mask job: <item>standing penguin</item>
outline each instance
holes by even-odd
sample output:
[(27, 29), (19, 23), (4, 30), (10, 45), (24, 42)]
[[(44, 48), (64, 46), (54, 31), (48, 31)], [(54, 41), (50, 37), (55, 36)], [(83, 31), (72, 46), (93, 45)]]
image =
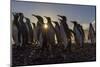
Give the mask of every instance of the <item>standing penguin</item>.
[(75, 41), (78, 46), (78, 47), (82, 47), (82, 33), (80, 29), (80, 25), (75, 21), (71, 21), (74, 25), (73, 30), (75, 34)]
[(32, 16), (36, 17), (38, 19), (36, 29), (35, 27), (36, 33), (36, 39), (38, 42), (38, 46), (42, 47), (43, 45), (43, 35), (42, 37), (43, 32), (42, 32), (44, 21), (43, 23), (43, 18), (41, 16), (32, 14)]
[(61, 23), (61, 19), (59, 19), (60, 21), (60, 31), (62, 42), (64, 49), (66, 49), (68, 42), (67, 41), (66, 34), (64, 30), (63, 24)]
[[(67, 22), (66, 16), (61, 16), (61, 15), (58, 15), (58, 17), (60, 17), (61, 19), (59, 19), (60, 20), (61, 25), (63, 28), (64, 31), (63, 31), (63, 34), (65, 32), (65, 36), (64, 37), (65, 39), (64, 40), (66, 41), (64, 42), (65, 44), (64, 44), (65, 45), (65, 48), (68, 48), (68, 51), (71, 52), (71, 36), (72, 36), (72, 33), (71, 32), (73, 32), (69, 28)], [(66, 38), (65, 37), (66, 37)]]
[(23, 22), (24, 17), (23, 13), (19, 13), (19, 18), (20, 16), (19, 21), (20, 25), (21, 23), (20, 29), (22, 40), (22, 46), (26, 46), (28, 43), (28, 30), (24, 21)]
[(13, 19), (12, 28), (12, 35), (14, 44), (18, 45), (16, 46), (20, 45), (20, 43), (18, 35), (20, 35), (19, 28), (19, 20), (18, 22), (19, 17), (18, 13), (13, 13), (14, 21)]
[(79, 24), (80, 34), (81, 32), (82, 37), (82, 41), (80, 45), (82, 47), (83, 47), (85, 38), (85, 35), (82, 25)]
[(50, 51), (50, 57), (53, 57), (54, 54), (52, 53), (54, 53), (53, 50), (55, 46), (55, 29), (53, 25), (50, 17), (44, 16), (47, 20), (48, 29), (47, 32), (47, 37), (49, 38), (47, 38), (49, 53)]
[(55, 32), (56, 34), (58, 46), (59, 45), (63, 44), (62, 43), (61, 34), (60, 30), (60, 26), (57, 21), (52, 21), (55, 25)]
[(95, 44), (96, 40), (95, 42), (96, 38), (96, 37), (94, 29), (91, 23), (90, 22), (89, 30), (88, 39), (90, 39), (91, 43), (91, 44)]
[(48, 32), (48, 36), (49, 42), (52, 46), (55, 45), (55, 29), (53, 25), (50, 17), (43, 16), (47, 19), (48, 29), (49, 27)]
[(32, 44), (33, 40), (33, 31), (31, 23), (28, 17), (27, 19), (25, 16), (26, 22), (26, 24), (25, 22), (28, 32), (28, 39), (29, 41), (27, 42)]

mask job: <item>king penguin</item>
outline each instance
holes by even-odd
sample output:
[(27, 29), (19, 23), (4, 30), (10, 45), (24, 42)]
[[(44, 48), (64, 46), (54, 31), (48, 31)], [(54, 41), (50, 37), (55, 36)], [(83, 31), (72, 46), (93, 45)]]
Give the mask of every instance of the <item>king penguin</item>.
[(44, 16), (47, 20), (48, 28), (49, 28), (47, 33), (49, 42), (49, 45), (50, 43), (53, 47), (55, 44), (55, 29), (53, 25), (50, 17)]
[(21, 37), (22, 41), (22, 46), (24, 46), (28, 45), (28, 30), (24, 21), (23, 22), (24, 17), (23, 13), (19, 13), (19, 18), (20, 16), (19, 21), (20, 25), (21, 23), (20, 30), (21, 34), (22, 38)]
[(28, 39), (29, 41), (27, 42), (32, 44), (33, 40), (33, 31), (32, 26), (30, 20), (30, 19), (25, 17), (26, 21), (26, 25), (28, 30)]
[(96, 37), (94, 29), (91, 23), (90, 22), (89, 31), (88, 38), (91, 42), (91, 44), (95, 44), (96, 40), (95, 42), (96, 38)]
[(71, 37), (72, 35), (67, 23), (67, 20), (66, 16), (56, 15), (62, 19), (59, 19), (60, 21), (62, 34), (63, 36), (62, 35), (64, 43), (64, 47), (65, 49), (68, 48), (68, 51), (71, 51)]
[(18, 35), (20, 35), (19, 30), (19, 22), (18, 21), (19, 17), (18, 13), (13, 13), (13, 16), (14, 20), (13, 18), (12, 29), (12, 35), (13, 39), (11, 40), (13, 40), (13, 44), (18, 45), (16, 46), (20, 45), (20, 43)]
[(76, 22), (78, 21), (71, 21), (74, 25), (73, 30), (75, 34), (75, 39), (76, 45), (79, 45), (76, 47), (81, 47), (82, 45), (82, 32), (81, 34), (80, 25)]
[(43, 29), (43, 23), (44, 25), (43, 18), (42, 17), (38, 15), (32, 14), (32, 16), (36, 17), (38, 19), (36, 29), (35, 27), (36, 35), (35, 33), (36, 37), (37, 43), (39, 47), (43, 47), (43, 35), (42, 37), (43, 33), (42, 31)]
[(85, 46), (84, 45), (85, 35), (82, 25), (79, 24), (80, 33), (82, 38), (80, 46), (81, 47)]
[(55, 25), (55, 31), (57, 39), (57, 44), (60, 45), (62, 44), (61, 34), (60, 30), (60, 26), (58, 22), (56, 21), (52, 21)]
[(49, 52), (50, 56), (48, 57), (53, 57), (54, 53), (53, 51), (54, 51), (56, 45), (55, 36), (55, 29), (52, 23), (52, 21), (50, 17), (44, 16), (47, 20), (48, 29), (47, 32), (47, 41), (48, 49), (50, 50), (48, 50), (50, 53)]

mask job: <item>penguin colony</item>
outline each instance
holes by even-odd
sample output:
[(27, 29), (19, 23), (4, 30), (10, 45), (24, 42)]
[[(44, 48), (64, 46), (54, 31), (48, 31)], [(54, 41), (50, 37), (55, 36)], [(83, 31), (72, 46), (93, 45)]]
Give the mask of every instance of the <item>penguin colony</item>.
[[(82, 25), (78, 24), (78, 22), (76, 21), (71, 21), (73, 24), (74, 26), (72, 31), (68, 26), (67, 21), (67, 20), (66, 16), (56, 15), (60, 18), (58, 19), (59, 21), (60, 22), (54, 21), (49, 17), (43, 16), (47, 19), (47, 23), (44, 23), (43, 17), (40, 17), (42, 16), (32, 14), (32, 16), (36, 17), (38, 21), (37, 20), (37, 24), (30, 22), (30, 19), (25, 17), (24, 17), (23, 13), (13, 13), (14, 21), (13, 19), (12, 30), (12, 36), (14, 43), (15, 44), (20, 46), (24, 46), (26, 44), (37, 44), (37, 46), (41, 46), (42, 47), (44, 45), (46, 45), (42, 43), (44, 42), (46, 43), (46, 40), (48, 44), (47, 45), (49, 44), (53, 46), (53, 45), (58, 44), (58, 45), (61, 44), (65, 47), (64, 48), (68, 47), (71, 43), (71, 38), (73, 33), (74, 34), (75, 42), (75, 43), (81, 47), (83, 46), (85, 38), (85, 35)], [(95, 43), (95, 35), (96, 35), (93, 27), (91, 23), (90, 22), (89, 33), (88, 38), (90, 39), (92, 44)], [(43, 26), (46, 24), (47, 25), (47, 29), (46, 30)], [(57, 43), (55, 43), (55, 42), (55, 37), (56, 35)], [(22, 21), (25, 19), (27, 21)], [(52, 24), (53, 22), (55, 25), (55, 26)]]
[[(85, 39), (85, 35), (82, 25), (81, 25), (76, 21), (71, 21), (71, 22), (73, 25), (73, 29), (70, 29), (67, 23), (67, 18), (66, 16), (58, 15), (57, 14), (59, 22), (57, 21), (53, 21), (51, 17), (47, 16), (41, 16), (33, 14), (32, 13), (33, 19), (33, 20), (35, 19), (39, 20), (35, 23), (32, 23), (29, 18), (25, 17), (23, 13), (12, 13), (14, 18), (12, 24), (12, 38), (14, 42), (13, 45), (13, 47), (21, 47), (25, 48), (29, 46), (33, 47), (34, 49), (39, 48), (44, 55), (45, 51), (47, 51), (50, 57), (53, 57), (55, 51), (53, 51), (57, 48), (60, 48), (64, 50), (65, 52), (67, 51), (71, 52), (72, 41), (72, 37), (74, 37), (75, 43), (77, 47), (78, 45), (78, 48), (82, 48), (83, 47), (85, 42), (84, 43)], [(89, 31), (88, 39), (92, 42), (90, 42), (91, 44), (95, 44), (96, 41), (95, 40), (96, 34), (94, 29), (91, 23), (90, 22)], [(44, 21), (43, 17), (45, 18), (46, 18), (47, 22), (48, 23), (44, 23)], [(53, 25), (54, 23), (55, 25), (55, 26)], [(27, 54), (27, 51), (26, 52)]]

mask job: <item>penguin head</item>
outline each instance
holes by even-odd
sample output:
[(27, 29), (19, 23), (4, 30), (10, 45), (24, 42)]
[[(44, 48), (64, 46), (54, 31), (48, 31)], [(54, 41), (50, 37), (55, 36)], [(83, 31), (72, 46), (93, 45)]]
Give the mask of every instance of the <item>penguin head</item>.
[(20, 18), (24, 18), (24, 17), (23, 13), (19, 13)]
[(37, 18), (39, 22), (43, 23), (43, 18), (42, 17), (38, 15), (33, 14), (31, 15)]
[(77, 25), (77, 21), (70, 21), (75, 25)]
[(53, 23), (57, 25), (59, 23), (56, 21), (52, 21)]
[(51, 23), (51, 18), (46, 16), (44, 16), (47, 20), (48, 23)]
[(63, 20), (66, 21), (66, 19), (67, 21), (66, 16), (56, 15), (59, 17)]
[(19, 13), (19, 16), (24, 16), (23, 13)]

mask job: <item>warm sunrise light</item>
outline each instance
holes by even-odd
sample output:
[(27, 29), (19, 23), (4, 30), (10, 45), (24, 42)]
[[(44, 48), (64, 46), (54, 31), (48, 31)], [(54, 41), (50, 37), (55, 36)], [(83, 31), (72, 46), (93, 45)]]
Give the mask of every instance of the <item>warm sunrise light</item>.
[(48, 27), (47, 23), (45, 23), (44, 26), (45, 29), (49, 28)]

